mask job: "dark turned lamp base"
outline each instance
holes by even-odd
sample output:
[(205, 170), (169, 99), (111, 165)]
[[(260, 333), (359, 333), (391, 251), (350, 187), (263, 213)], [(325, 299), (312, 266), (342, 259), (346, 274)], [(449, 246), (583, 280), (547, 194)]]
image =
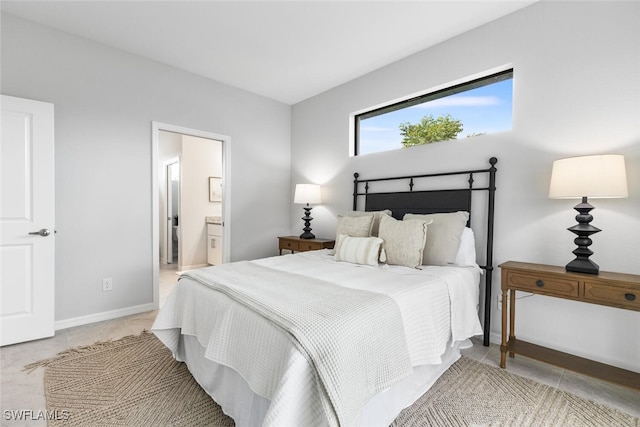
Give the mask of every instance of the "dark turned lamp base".
[(574, 239), (574, 242), (578, 247), (572, 252), (577, 258), (566, 265), (566, 270), (569, 271), (590, 274), (599, 274), (599, 266), (588, 258), (594, 253), (588, 248), (592, 243), (590, 236), (602, 230), (588, 224), (594, 219), (589, 213), (594, 207), (587, 202), (587, 197), (583, 197), (581, 202), (573, 208), (580, 213), (575, 217), (579, 224), (567, 229), (579, 236)]
[(301, 218), (303, 219), (305, 223), (305, 227), (303, 229), (304, 233), (299, 236), (302, 239), (315, 239), (315, 235), (311, 233), (312, 228), (310, 227), (310, 223), (313, 218), (310, 216), (310, 212), (312, 208), (308, 206), (308, 203), (307, 206), (302, 208), (305, 210), (305, 216)]
[(599, 267), (596, 263), (591, 260), (586, 260), (577, 258), (572, 261), (566, 265), (566, 271), (576, 272), (589, 274), (593, 274), (597, 275), (599, 272)]

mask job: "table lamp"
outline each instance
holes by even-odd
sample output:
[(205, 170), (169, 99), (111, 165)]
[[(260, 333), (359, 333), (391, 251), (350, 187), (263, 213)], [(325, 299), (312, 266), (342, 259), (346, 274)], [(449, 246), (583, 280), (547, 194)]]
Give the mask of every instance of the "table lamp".
[(313, 218), (309, 215), (311, 210), (310, 204), (317, 204), (321, 203), (321, 196), (320, 185), (312, 184), (297, 184), (295, 189), (294, 202), (296, 204), (307, 204), (303, 208), (305, 211), (305, 215), (302, 219), (304, 220), (305, 226), (303, 229), (304, 232), (300, 235), (300, 238), (305, 239), (314, 239), (315, 237), (311, 232), (310, 222)]
[(573, 208), (578, 212), (576, 219), (579, 223), (567, 229), (577, 235), (574, 242), (578, 247), (572, 252), (577, 257), (566, 265), (567, 271), (591, 274), (598, 274), (599, 266), (588, 258), (594, 253), (589, 248), (592, 242), (590, 236), (602, 230), (589, 224), (594, 217), (589, 213), (594, 207), (588, 203), (588, 198), (623, 198), (628, 196), (624, 157), (620, 155), (594, 155), (554, 160), (549, 191), (549, 197), (555, 199), (581, 198), (583, 200)]

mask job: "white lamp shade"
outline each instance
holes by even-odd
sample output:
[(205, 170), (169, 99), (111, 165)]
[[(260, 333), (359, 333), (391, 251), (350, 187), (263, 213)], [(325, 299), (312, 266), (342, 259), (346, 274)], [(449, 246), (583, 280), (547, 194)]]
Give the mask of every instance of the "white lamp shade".
[(555, 199), (588, 197), (593, 198), (623, 198), (628, 196), (625, 164), (623, 155), (593, 155), (555, 160), (553, 164), (549, 193), (549, 197)]
[(297, 184), (295, 189), (294, 202), (296, 204), (317, 204), (321, 203), (321, 189), (320, 185), (312, 184)]

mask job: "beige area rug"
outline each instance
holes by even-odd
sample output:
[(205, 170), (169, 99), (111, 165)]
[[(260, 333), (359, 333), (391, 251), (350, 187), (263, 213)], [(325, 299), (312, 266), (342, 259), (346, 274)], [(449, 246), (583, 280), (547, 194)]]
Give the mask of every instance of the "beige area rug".
[[(54, 415), (48, 425), (88, 426), (234, 426), (233, 421), (222, 413), (221, 409), (197, 384), (184, 364), (175, 361), (166, 347), (150, 332), (142, 335), (67, 351), (57, 357), (25, 367), (30, 370), (45, 365), (44, 380), (48, 414)], [(425, 395), (399, 415), (392, 426), (640, 426), (640, 419), (487, 365), (463, 357), (450, 368)]]
[(170, 352), (152, 333), (145, 332), (139, 336), (131, 336), (115, 341), (99, 343), (86, 347), (68, 350), (57, 357), (25, 366), (27, 370), (45, 365), (44, 383), (47, 406), (48, 425), (57, 426), (234, 426), (233, 420), (225, 415), (217, 404), (200, 387), (189, 372), (185, 364), (175, 361)]

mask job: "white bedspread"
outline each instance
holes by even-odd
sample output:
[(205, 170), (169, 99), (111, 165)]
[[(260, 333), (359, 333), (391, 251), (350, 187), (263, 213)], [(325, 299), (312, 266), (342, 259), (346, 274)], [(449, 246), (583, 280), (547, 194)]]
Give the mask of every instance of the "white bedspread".
[[(283, 330), (317, 373), (319, 389), (331, 425), (353, 425), (357, 420), (362, 408), (370, 398), (394, 385), (412, 373), (400, 310), (394, 300), (386, 295), (365, 290), (348, 288), (315, 278), (264, 266), (254, 262), (242, 261), (190, 272), (183, 275), (228, 296), (235, 301), (258, 313), (265, 319)], [(250, 326), (251, 319), (244, 319), (239, 312), (235, 319), (240, 329), (245, 330)], [(253, 342), (246, 342), (243, 354), (250, 354), (253, 349)]]
[[(317, 420), (327, 420), (328, 416), (316, 393), (318, 386), (316, 376), (308, 361), (282, 330), (258, 314), (223, 294), (188, 278), (180, 281), (165, 303), (152, 328), (154, 332), (176, 356), (180, 333), (197, 337), (198, 341), (205, 349), (205, 358), (231, 368), (240, 373), (254, 392), (270, 400), (271, 404), (263, 424), (270, 425), (318, 424)], [(441, 267), (426, 267), (423, 271), (394, 266), (368, 267), (336, 262), (328, 251), (315, 251), (251, 261), (257, 265), (263, 266), (333, 283), (337, 285), (384, 294), (395, 300), (401, 312), (411, 365), (438, 364), (449, 340), (457, 341), (482, 333), (477, 314), (479, 271), (473, 268)], [(297, 408), (292, 408), (291, 401), (301, 402)], [(216, 272), (215, 267), (204, 270)]]

